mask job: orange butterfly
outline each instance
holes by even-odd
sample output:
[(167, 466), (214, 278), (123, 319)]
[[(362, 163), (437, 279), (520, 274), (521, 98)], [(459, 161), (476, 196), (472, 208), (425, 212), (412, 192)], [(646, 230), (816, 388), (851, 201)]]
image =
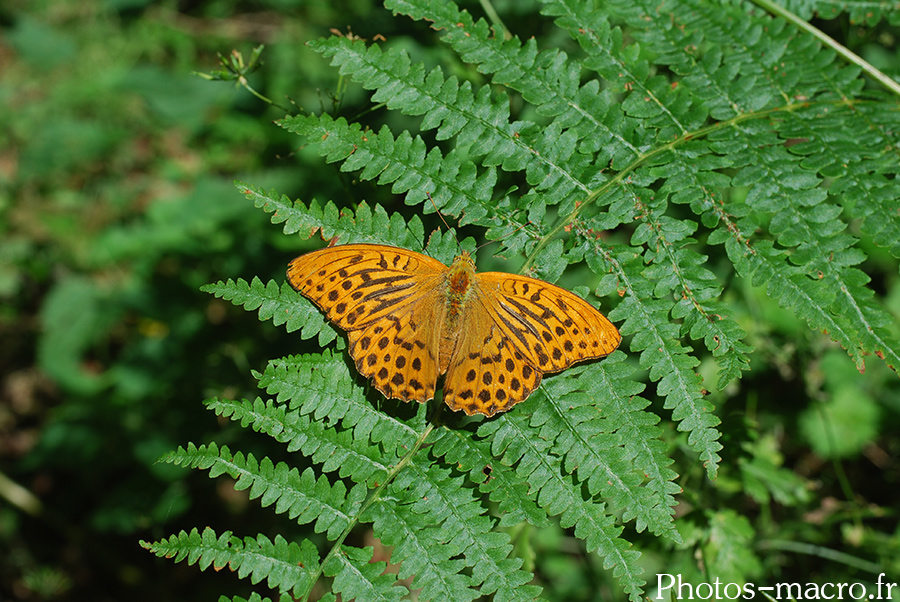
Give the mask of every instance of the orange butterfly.
[(443, 397), (450, 409), (493, 416), (526, 399), (539, 384), (544, 373), (560, 371), (579, 361), (605, 357), (617, 348), (622, 336), (607, 318), (579, 296), (541, 280), (499, 272), (476, 273), (473, 258), (463, 251), (449, 267), (430, 257), (396, 247), (371, 244), (349, 244), (321, 249), (298, 257), (291, 262), (286, 275), (291, 285), (321, 308), (331, 322), (348, 332), (349, 350), (360, 373), (372, 379), (374, 386), (388, 398), (425, 402), (433, 398), (439, 375), (445, 374)]

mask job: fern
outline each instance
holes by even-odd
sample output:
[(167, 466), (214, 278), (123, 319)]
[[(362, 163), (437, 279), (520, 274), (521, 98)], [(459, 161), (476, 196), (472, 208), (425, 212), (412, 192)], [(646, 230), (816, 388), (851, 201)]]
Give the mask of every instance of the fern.
[[(157, 554), (233, 571), (303, 600), (323, 577), (344, 599), (393, 600), (406, 596), (409, 577), (423, 600), (533, 600), (541, 594), (507, 533), (521, 522), (540, 528), (557, 521), (598, 555), (632, 601), (642, 598), (644, 585), (640, 554), (623, 535), (625, 522), (677, 545), (684, 543), (672, 515), (678, 488), (656, 414), (646, 409), (655, 394), (713, 477), (721, 464), (718, 419), (698, 369), (702, 358), (716, 363), (719, 390), (743, 377), (755, 352), (723, 295), (732, 274), (760, 287), (799, 318), (839, 342), (861, 371), (869, 354), (898, 370), (900, 349), (891, 317), (868, 287), (859, 237), (900, 257), (898, 100), (864, 87), (859, 67), (838, 63), (835, 54), (789, 17), (774, 18), (728, 3), (711, 7), (703, 0), (605, 2), (601, 8), (574, 0), (544, 0), (542, 14), (577, 44), (577, 56), (501, 34), (447, 0), (387, 0), (387, 9), (430, 24), (460, 57), (491, 81), (486, 86), (428, 69), (401, 50), (338, 36), (309, 44), (389, 110), (420, 118), (423, 135), (364, 127), (329, 115), (287, 116), (279, 125), (311, 142), (324, 160), (397, 193), (426, 213), (436, 207), (500, 242), (502, 255), (525, 254), (524, 269), (554, 281), (574, 263), (591, 272), (597, 295), (622, 299), (608, 316), (619, 324), (628, 345), (605, 360), (548, 377), (524, 406), (484, 422), (429, 415), (426, 405), (412, 409), (369, 392), (339, 351), (274, 359), (256, 378), (272, 400), (208, 400), (211, 410), (272, 437), (308, 459), (305, 470), (217, 446), (186, 446), (164, 460), (229, 476), (254, 499), (325, 536), (327, 547), (193, 531), (145, 546)], [(422, 221), (362, 203), (352, 208), (298, 201), (238, 181), (238, 188), (288, 234), (404, 246), (448, 262), (459, 248), (452, 233), (427, 235)], [(203, 289), (325, 345), (340, 337), (317, 310), (285, 284), (225, 281)], [(346, 544), (349, 534), (364, 524), (389, 547), (400, 574), (383, 573), (384, 563), (372, 563), (372, 550)], [(512, 117), (509, 98), (519, 95), (533, 120)], [(710, 265), (702, 247), (723, 249), (728, 265)], [(748, 538), (740, 521), (723, 515), (717, 519)], [(641, 368), (655, 385), (646, 399)], [(749, 553), (732, 571), (756, 565)], [(822, 7), (805, 1), (801, 14)]]

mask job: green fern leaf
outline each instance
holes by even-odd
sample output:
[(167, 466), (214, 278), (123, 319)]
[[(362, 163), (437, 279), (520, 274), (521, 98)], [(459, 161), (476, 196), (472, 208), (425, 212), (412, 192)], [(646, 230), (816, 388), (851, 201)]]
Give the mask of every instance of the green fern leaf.
[(461, 573), (465, 565), (463, 561), (455, 559), (433, 528), (425, 528), (416, 515), (411, 515), (409, 506), (401, 506), (391, 499), (373, 504), (366, 518), (372, 521), (374, 530), (385, 544), (394, 546), (392, 558), (402, 561), (400, 577), (407, 578), (414, 575), (416, 588), (421, 588), (425, 599), (472, 600), (479, 596), (477, 590), (473, 589), (471, 579)]
[(319, 311), (309, 303), (300, 300), (302, 296), (291, 288), (287, 283), (277, 284), (272, 280), (265, 284), (255, 276), (249, 285), (244, 279), (231, 280), (203, 286), (201, 290), (242, 306), (249, 311), (257, 310), (261, 320), (272, 319), (275, 325), (285, 325), (288, 332), (300, 331), (301, 337), (307, 339), (317, 335), (319, 344), (325, 345), (336, 339), (338, 335), (337, 330), (326, 322)]
[(389, 244), (421, 249), (424, 231), (421, 221), (416, 215), (407, 223), (398, 215), (389, 216), (381, 206), (376, 205), (372, 211), (365, 202), (360, 203), (354, 212), (341, 211), (331, 202), (321, 207), (314, 199), (307, 207), (299, 201), (293, 202), (273, 191), (266, 191), (236, 180), (235, 185), (258, 207), (272, 214), (272, 223), (285, 223), (284, 234), (302, 233), (306, 239), (319, 232), (325, 240), (340, 236), (342, 243), (353, 242), (365, 242), (381, 244)]
[(212, 529), (207, 528), (201, 533), (195, 528), (189, 533), (184, 531), (157, 542), (141, 542), (141, 546), (160, 557), (172, 558), (177, 562), (187, 560), (189, 564), (197, 564), (202, 571), (212, 566), (216, 570), (228, 567), (242, 578), (249, 578), (254, 585), (265, 579), (267, 586), (282, 593), (291, 592), (296, 593), (311, 586), (312, 575), (319, 564), (319, 558), (314, 545), (306, 540), (300, 544), (290, 543), (278, 535), (273, 542), (261, 534), (254, 539), (249, 537), (242, 539), (235, 537), (228, 530), (218, 537)]
[(639, 150), (609, 125), (616, 105), (609, 90), (600, 91), (597, 80), (588, 81), (583, 87), (580, 83), (581, 66), (556, 49), (537, 51), (537, 41), (533, 38), (522, 44), (516, 37), (506, 40), (493, 34), (484, 20), (474, 21), (468, 12), (459, 10), (452, 2), (423, 0), (387, 0), (386, 7), (394, 11), (409, 15), (412, 19), (430, 21), (434, 29), (444, 30), (444, 40), (456, 50), (464, 61), (476, 65), (481, 73), (493, 74), (493, 81), (518, 91), (542, 115), (553, 118), (554, 123), (576, 132), (577, 140), (566, 140), (585, 153), (600, 152), (596, 159), (597, 164), (611, 163), (618, 170), (639, 156)]
[(846, 0), (835, 2), (820, 0), (788, 0), (783, 4), (786, 8), (795, 13), (805, 20), (809, 20), (815, 17), (825, 20), (832, 20), (845, 13), (849, 13), (849, 22), (854, 25), (865, 25), (871, 27), (879, 24), (882, 19), (886, 19), (893, 25), (900, 25), (900, 12), (888, 4), (883, 5), (879, 4), (859, 3)]
[[(438, 147), (427, 150), (421, 136), (411, 137), (407, 131), (396, 137), (385, 127), (377, 132), (363, 131), (359, 124), (348, 124), (343, 118), (335, 119), (326, 114), (316, 116), (297, 116), (286, 118), (279, 123), (289, 131), (305, 137), (316, 144), (317, 151), (329, 161), (345, 161), (341, 166), (342, 171), (360, 170), (359, 177), (364, 180), (376, 179), (379, 184), (392, 186), (392, 193), (406, 195), (406, 204), (422, 203), (426, 198), (426, 192), (430, 192), (436, 206), (447, 214), (459, 214), (465, 207), (465, 215), (459, 224), (474, 223), (482, 225), (494, 224), (518, 227), (518, 223), (513, 221), (508, 199), (504, 203), (503, 212), (492, 197), (497, 178), (495, 169), (489, 168), (479, 173), (473, 161), (464, 161), (454, 152), (443, 155)], [(403, 243), (401, 237), (395, 237), (393, 244), (415, 248)], [(434, 211), (430, 202), (423, 205), (425, 213)], [(484, 220), (491, 213), (492, 219)]]
[(257, 398), (253, 403), (214, 399), (206, 402), (207, 406), (218, 414), (240, 422), (243, 427), (250, 426), (256, 431), (266, 433), (278, 441), (287, 444), (288, 451), (299, 451), (318, 464), (323, 472), (338, 471), (339, 476), (372, 486), (385, 480), (390, 467), (384, 463), (385, 457), (384, 451), (379, 445), (370, 445), (366, 439), (356, 438), (351, 430), (340, 430), (327, 426), (324, 421), (314, 420), (308, 415), (302, 415), (296, 410), (288, 410), (283, 406), (274, 404), (271, 400), (265, 403)]
[(666, 318), (675, 303), (653, 299), (654, 286), (642, 270), (641, 250), (618, 247), (614, 250), (604, 248), (595, 241), (592, 245), (596, 252), (586, 255), (588, 265), (597, 273), (604, 273), (611, 265), (613, 272), (600, 289), (613, 287), (626, 293), (621, 303), (609, 313), (610, 320), (623, 320), (619, 331), (624, 335), (634, 335), (631, 344), (632, 351), (641, 351), (640, 364), (650, 370), (650, 379), (659, 381), (657, 392), (666, 397), (665, 408), (673, 410), (672, 419), (680, 421), (679, 430), (690, 432), (689, 439), (690, 446), (700, 453), (711, 479), (715, 477), (720, 459), (719, 432), (714, 428), (720, 421), (712, 412), (712, 405), (703, 399), (702, 379), (693, 369), (700, 362), (680, 343), (679, 328)]
[[(478, 586), (480, 590), (458, 591), (450, 599), (473, 599), (479, 595), (494, 594), (496, 599), (523, 601), (536, 599), (541, 588), (526, 585), (533, 577), (520, 569), (523, 560), (516, 558), (507, 558), (512, 549), (507, 534), (492, 531), (493, 525), (470, 489), (463, 487), (462, 478), (450, 476), (449, 471), (433, 464), (423, 468), (414, 462), (408, 465), (409, 470), (402, 474), (392, 483), (391, 490), (399, 499), (407, 498), (410, 503), (397, 505), (393, 510), (400, 520), (414, 529), (430, 531), (430, 536), (441, 543), (441, 551), (449, 558), (459, 555), (463, 558), (461, 566), (471, 567), (470, 585)], [(377, 535), (393, 539), (390, 530), (376, 530)], [(414, 584), (418, 584), (419, 577), (428, 579), (428, 573), (417, 573)]]
[(514, 419), (507, 414), (481, 424), (477, 435), (490, 441), (492, 454), (505, 465), (514, 465), (521, 478), (531, 485), (530, 493), (551, 517), (559, 514), (562, 527), (575, 527), (576, 535), (585, 539), (589, 551), (598, 553), (604, 560), (604, 567), (611, 569), (633, 601), (640, 600), (644, 581), (640, 577), (643, 570), (637, 563), (640, 553), (628, 550), (632, 545), (619, 537), (623, 528), (614, 525), (615, 519), (608, 511), (605, 504), (581, 497), (581, 490), (573, 480), (561, 474), (559, 463), (550, 453), (550, 442), (535, 435), (534, 430), (529, 428), (526, 418)]
[(481, 157), (480, 162), (486, 166), (499, 166), (506, 171), (525, 171), (527, 181), (553, 201), (563, 203), (564, 212), (574, 206), (575, 199), (571, 194), (577, 189), (584, 195), (590, 191), (567, 170), (559, 168), (565, 159), (580, 160), (574, 156), (571, 138), (555, 126), (543, 129), (521, 122), (510, 123), (508, 102), (492, 96), (486, 86), (475, 92), (467, 81), (457, 85), (455, 78), (445, 79), (438, 69), (426, 74), (421, 64), (413, 64), (405, 53), (393, 50), (383, 52), (375, 45), (368, 48), (361, 42), (339, 37), (314, 42), (310, 46), (332, 60), (332, 64), (341, 66), (341, 73), (350, 75), (368, 89), (374, 89), (373, 101), (386, 103), (388, 107), (412, 115), (424, 115), (422, 126), (424, 130), (437, 128), (436, 136), (439, 140), (455, 138), (457, 145), (468, 149), (469, 155)]
[(302, 414), (310, 414), (312, 419), (319, 421), (326, 420), (332, 424), (340, 421), (343, 429), (352, 431), (355, 438), (381, 443), (387, 453), (392, 454), (403, 448), (412, 448), (418, 433), (407, 424), (372, 406), (357, 383), (356, 374), (352, 373), (341, 356), (325, 353), (319, 356), (293, 356), (269, 363), (264, 373), (255, 373), (260, 385), (281, 402), (287, 401), (291, 409), (295, 408)]
[(239, 452), (232, 455), (227, 447), (218, 448), (214, 443), (207, 446), (180, 448), (161, 459), (172, 464), (208, 469), (211, 477), (227, 474), (236, 480), (235, 490), (249, 489), (249, 499), (261, 498), (261, 506), (266, 507), (275, 504), (276, 513), (286, 513), (301, 524), (315, 522), (315, 532), (326, 532), (329, 539), (335, 539), (351, 522), (351, 517), (360, 506), (365, 496), (366, 488), (360, 485), (355, 486), (348, 492), (341, 481), (331, 486), (324, 474), (317, 480), (311, 468), (301, 474), (284, 463), (273, 464), (267, 457), (258, 462), (252, 454), (245, 456)]
[(446, 462), (464, 472), (468, 472), (472, 481), (479, 483), (479, 490), (489, 495), (489, 499), (498, 502), (499, 526), (512, 526), (524, 521), (539, 527), (548, 526), (547, 516), (529, 493), (529, 483), (507, 465), (497, 462), (490, 450), (490, 441), (472, 438), (468, 432), (455, 429), (441, 429), (432, 443), (430, 450), (436, 458), (445, 458)]
[[(240, 596), (234, 596), (230, 598), (221, 595), (218, 602), (271, 602), (270, 598), (261, 596), (254, 592), (249, 598), (244, 598)], [(278, 602), (292, 602), (292, 597), (286, 594), (283, 594), (279, 597)]]
[(371, 562), (373, 552), (372, 548), (361, 549), (349, 547), (343, 547), (340, 552), (331, 558), (324, 566), (324, 574), (334, 578), (334, 591), (343, 595), (342, 599), (379, 602), (402, 599), (408, 592), (406, 587), (396, 584), (396, 575), (385, 572), (386, 562)]

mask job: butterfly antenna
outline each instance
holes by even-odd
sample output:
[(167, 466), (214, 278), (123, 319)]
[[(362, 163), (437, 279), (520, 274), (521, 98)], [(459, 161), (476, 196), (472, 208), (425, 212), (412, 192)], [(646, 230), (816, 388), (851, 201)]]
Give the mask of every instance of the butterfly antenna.
[(426, 194), (434, 207), (436, 212), (446, 227), (449, 232), (453, 233), (455, 239), (458, 247), (459, 243), (456, 239), (455, 231), (451, 228), (440, 211), (430, 193), (426, 190)]

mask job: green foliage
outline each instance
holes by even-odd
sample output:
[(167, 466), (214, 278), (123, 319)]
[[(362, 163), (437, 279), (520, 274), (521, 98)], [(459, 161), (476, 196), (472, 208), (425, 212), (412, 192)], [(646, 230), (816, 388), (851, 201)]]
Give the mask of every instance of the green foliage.
[[(207, 504), (215, 485), (187, 477), (181, 469), (156, 462), (160, 454), (190, 437), (206, 438), (221, 431), (213, 416), (189, 401), (226, 388), (231, 395), (253, 390), (248, 365), (261, 366), (270, 353), (285, 353), (289, 334), (274, 332), (258, 337), (253, 318), (197, 290), (222, 274), (258, 274), (281, 261), (280, 233), (265, 229), (266, 217), (233, 192), (232, 179), (252, 173), (255, 182), (293, 192), (317, 179), (274, 159), (286, 147), (288, 134), (270, 126), (273, 118), (226, 87), (211, 85), (189, 74), (222, 47), (249, 50), (245, 35), (227, 24), (248, 21), (240, 7), (201, 1), (185, 5), (138, 0), (22, 1), (3, 2), (0, 35), (3, 41), (0, 130), (0, 464), (0, 599), (84, 600), (105, 597), (138, 600), (208, 597), (215, 575), (175, 587), (165, 564), (151, 562), (131, 541), (157, 524), (234, 514), (222, 504)], [(253, 80), (268, 94), (309, 85), (325, 67), (324, 61), (307, 61), (303, 74), (286, 67), (306, 51), (300, 34), (287, 32)], [(358, 13), (359, 1), (318, 14), (326, 22)], [(262, 0), (252, 10), (283, 10), (284, 2)], [(297, 101), (315, 103), (315, 84)]]
[[(525, 254), (524, 268), (555, 282), (579, 268), (599, 296), (620, 296), (610, 315), (628, 342), (606, 359), (549, 377), (524, 405), (487, 421), (435, 414), (426, 406), (410, 407), (367, 391), (342, 352), (273, 359), (256, 378), (272, 400), (209, 400), (208, 407), (301, 453), (303, 467), (214, 445), (183, 447), (163, 459), (234, 478), (237, 488), (321, 535), (298, 543), (193, 531), (143, 545), (155, 553), (217, 569), (227, 565), (240, 575), (305, 601), (319, 581), (347, 600), (399, 599), (420, 588), (419, 600), (532, 600), (554, 585), (537, 580), (509, 532), (521, 525), (564, 529), (613, 576), (628, 599), (642, 599), (649, 562), (634, 543), (660, 546), (682, 560), (685, 576), (743, 582), (761, 577), (767, 561), (752, 544), (759, 534), (747, 516), (702, 499), (697, 487), (685, 496), (700, 509), (675, 522), (676, 474), (666, 436), (682, 445), (678, 452), (700, 460), (722, 499), (741, 486), (759, 504), (801, 505), (809, 499), (801, 479), (785, 470), (767, 438), (731, 448), (752, 458), (724, 464), (722, 434), (740, 436), (711, 403), (742, 387), (757, 356), (746, 301), (734, 303), (732, 280), (754, 286), (814, 332), (826, 332), (863, 371), (866, 356), (878, 356), (874, 371), (900, 368), (896, 321), (869, 285), (864, 247), (875, 248), (896, 272), (900, 226), (896, 181), (900, 156), (898, 99), (866, 88), (860, 69), (842, 64), (809, 34), (741, 5), (603, 3), (549, 0), (543, 3), (544, 24), (574, 41), (566, 51), (534, 38), (524, 42), (462, 12), (451, 2), (388, 0), (386, 8), (429, 23), (472, 72), (448, 77), (398, 46), (339, 35), (309, 44), (392, 114), (419, 118), (419, 133), (372, 127), (325, 114), (288, 116), (278, 123), (306, 140), (320, 156), (363, 181), (387, 186), (424, 214), (436, 207), (487, 239), (499, 241), (501, 255)], [(364, 203), (353, 206), (299, 200), (239, 182), (238, 188), (288, 234), (405, 246), (447, 260), (457, 248), (452, 235), (427, 234), (421, 219)], [(258, 279), (219, 282), (204, 289), (325, 345), (337, 333), (290, 287)], [(802, 431), (824, 457), (843, 457), (877, 435), (877, 410), (864, 412), (867, 427), (840, 447), (828, 444), (828, 429), (803, 416)], [(847, 390), (835, 381), (825, 387), (834, 397), (822, 415), (834, 422), (853, 413)], [(373, 549), (356, 541), (363, 526), (390, 551), (400, 573), (387, 572)], [(674, 421), (683, 441), (661, 428), (659, 414)], [(707, 573), (702, 572), (682, 550), (701, 553)]]

